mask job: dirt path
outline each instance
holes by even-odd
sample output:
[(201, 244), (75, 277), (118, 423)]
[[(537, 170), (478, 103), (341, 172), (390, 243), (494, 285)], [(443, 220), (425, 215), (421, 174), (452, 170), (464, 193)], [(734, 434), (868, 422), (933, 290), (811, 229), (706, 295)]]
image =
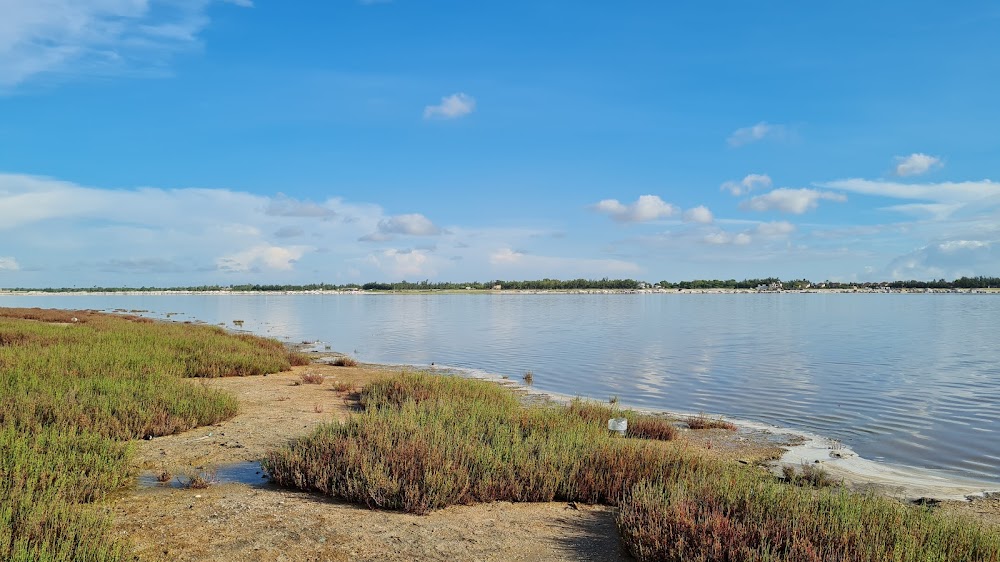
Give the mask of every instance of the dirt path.
[[(253, 480), (253, 485), (240, 483), (218, 484), (201, 490), (164, 486), (142, 487), (114, 498), (105, 505), (114, 517), (116, 531), (131, 538), (138, 560), (204, 561), (447, 560), (630, 560), (620, 546), (614, 520), (615, 509), (603, 506), (570, 506), (565, 503), (514, 504), (503, 502), (471, 506), (456, 506), (422, 516), (366, 509), (318, 495), (279, 489)], [(259, 377), (215, 379), (198, 382), (233, 393), (241, 402), (241, 413), (229, 421), (180, 434), (137, 443), (137, 461), (146, 476), (166, 470), (178, 479), (242, 461), (258, 461), (271, 449), (304, 434), (319, 423), (345, 419), (350, 411), (344, 391), (334, 390), (337, 383), (358, 387), (369, 381), (398, 373), (398, 368), (367, 366), (350, 368), (311, 364), (288, 372)], [(772, 446), (752, 447), (746, 437), (729, 432), (713, 432), (687, 436), (689, 446), (713, 450), (722, 455), (753, 460), (780, 452)], [(324, 375), (324, 384), (300, 384), (304, 373)]]

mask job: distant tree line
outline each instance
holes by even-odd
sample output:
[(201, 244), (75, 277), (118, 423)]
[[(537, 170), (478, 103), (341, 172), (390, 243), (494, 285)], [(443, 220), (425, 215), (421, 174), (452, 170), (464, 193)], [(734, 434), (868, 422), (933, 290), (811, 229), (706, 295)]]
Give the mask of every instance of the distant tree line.
[(761, 285), (768, 285), (782, 282), (777, 278), (771, 277), (760, 279), (746, 279), (739, 281), (734, 279), (724, 280), (697, 280), (674, 282), (666, 281), (662, 281), (658, 284), (663, 288), (686, 289), (754, 289)]
[(257, 292), (287, 292), (329, 290), (399, 291), (424, 290), (488, 290), (498, 286), (505, 290), (577, 290), (590, 289), (633, 290), (651, 287), (670, 289), (749, 289), (781, 283), (784, 289), (826, 288), (841, 289), (886, 287), (897, 289), (957, 289), (1000, 288), (1000, 277), (962, 277), (952, 281), (940, 280), (920, 281), (916, 280), (884, 282), (835, 282), (827, 281), (815, 283), (805, 279), (795, 279), (783, 281), (775, 277), (746, 279), (739, 281), (734, 279), (720, 280), (661, 281), (655, 284), (629, 279), (585, 279), (497, 280), (486, 282), (431, 282), (427, 280), (416, 282), (380, 282), (336, 284), (320, 283), (301, 285), (277, 284), (206, 285), (182, 287), (132, 287), (12, 288), (11, 291), (31, 291), (51, 293), (88, 292), (142, 292), (165, 291), (209, 292), (222, 291)]

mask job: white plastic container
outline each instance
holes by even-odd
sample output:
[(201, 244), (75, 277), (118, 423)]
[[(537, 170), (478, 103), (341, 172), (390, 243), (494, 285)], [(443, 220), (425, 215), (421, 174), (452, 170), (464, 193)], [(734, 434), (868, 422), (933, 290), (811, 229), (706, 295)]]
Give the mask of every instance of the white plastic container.
[(626, 433), (628, 423), (626, 418), (622, 417), (612, 418), (608, 420), (608, 427), (609, 431), (615, 432), (623, 437)]

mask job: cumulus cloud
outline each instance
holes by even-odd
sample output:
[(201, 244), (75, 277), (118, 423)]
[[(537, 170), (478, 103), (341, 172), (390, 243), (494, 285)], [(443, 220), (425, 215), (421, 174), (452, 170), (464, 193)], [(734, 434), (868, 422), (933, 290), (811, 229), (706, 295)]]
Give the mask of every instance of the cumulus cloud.
[(727, 191), (734, 196), (740, 196), (755, 190), (766, 189), (772, 186), (772, 180), (767, 174), (749, 174), (739, 181), (726, 181), (720, 186), (720, 190)]
[(5, 271), (16, 271), (20, 270), (20, 266), (16, 260), (12, 257), (6, 256), (8, 257), (0, 257), (0, 272)]
[(798, 189), (780, 188), (759, 196), (754, 197), (740, 204), (740, 208), (757, 211), (776, 211), (793, 214), (802, 214), (817, 207), (820, 200), (827, 200), (837, 202), (843, 202), (848, 199), (842, 194), (821, 191), (810, 189)]
[(1000, 241), (994, 240), (975, 240), (960, 239), (936, 242), (922, 247), (910, 253), (894, 259), (888, 266), (889, 275), (895, 279), (935, 279), (939, 278), (952, 279), (964, 276), (971, 276), (985, 274), (992, 274), (1000, 268), (1000, 252), (995, 251)]
[[(378, 206), (346, 203), (334, 198), (321, 203), (300, 202), (281, 195), (272, 197), (222, 189), (165, 189), (151, 188), (125, 189), (101, 189), (43, 177), (0, 173), (0, 235), (18, 255), (33, 255), (41, 268), (29, 276), (41, 283), (61, 282), (66, 277), (37, 271), (50, 271), (55, 265), (79, 261), (82, 265), (74, 271), (74, 284), (86, 279), (101, 283), (114, 283), (115, 277), (98, 275), (94, 272), (132, 271), (146, 273), (169, 273), (179, 271), (168, 263), (179, 264), (188, 272), (287, 272), (309, 253), (306, 246), (291, 246), (273, 241), (303, 234), (306, 223), (319, 242), (337, 243), (373, 229), (384, 216)], [(325, 216), (351, 217), (353, 221), (328, 221)], [(170, 282), (189, 283), (191, 277), (178, 275)], [(150, 262), (152, 256), (166, 261)]]
[(230, 272), (245, 272), (259, 268), (282, 271), (290, 271), (296, 261), (300, 259), (310, 248), (305, 246), (293, 246), (285, 247), (269, 245), (258, 245), (236, 253), (218, 258), (216, 264), (219, 270)]
[(776, 124), (772, 124), (762, 121), (754, 125), (737, 129), (728, 137), (727, 142), (731, 147), (740, 147), (752, 143), (768, 139), (782, 140), (788, 136), (788, 131), (786, 125)]
[[(207, 12), (213, 0), (164, 0), (156, 3), (144, 0), (6, 0), (0, 4), (3, 16), (0, 25), (0, 88), (10, 88), (40, 75), (104, 75), (163, 68), (172, 54), (198, 45), (198, 35), (209, 23)], [(248, 7), (253, 4), (247, 0), (228, 0), (229, 4)]]
[(423, 236), (434, 236), (442, 234), (442, 230), (422, 214), (405, 214), (389, 217), (378, 222), (377, 231), (359, 238), (360, 241), (385, 241), (393, 239), (394, 235)]
[(672, 217), (678, 213), (679, 209), (673, 205), (665, 202), (657, 195), (642, 195), (634, 202), (627, 205), (620, 202), (616, 199), (605, 199), (592, 206), (595, 211), (606, 214), (617, 222), (626, 223), (645, 222)]
[(786, 221), (772, 221), (758, 224), (754, 227), (740, 232), (735, 232), (719, 229), (701, 236), (701, 242), (712, 245), (723, 245), (746, 246), (757, 240), (763, 244), (785, 238), (796, 230), (796, 226)]
[(943, 167), (943, 163), (939, 157), (929, 155), (921, 153), (914, 153), (907, 156), (896, 156), (895, 175), (903, 177), (920, 175), (937, 168)]
[(423, 115), (425, 119), (432, 119), (436, 118), (445, 119), (453, 119), (465, 116), (473, 112), (476, 107), (476, 102), (474, 98), (464, 93), (456, 93), (449, 96), (443, 97), (438, 105), (429, 105), (425, 107)]
[(686, 222), (690, 222), (704, 224), (709, 224), (713, 222), (714, 217), (711, 211), (705, 206), (699, 206), (688, 210), (684, 212), (683, 219)]

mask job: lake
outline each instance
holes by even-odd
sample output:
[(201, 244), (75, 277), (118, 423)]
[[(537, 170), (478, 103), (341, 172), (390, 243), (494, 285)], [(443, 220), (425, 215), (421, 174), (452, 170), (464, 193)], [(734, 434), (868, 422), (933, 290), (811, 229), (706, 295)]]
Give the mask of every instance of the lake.
[(1000, 296), (952, 294), (680, 294), (497, 294), (385, 295), (104, 295), (0, 296), (0, 306), (35, 306), (49, 308), (148, 310), (150, 316), (227, 324), (242, 320), (244, 330), (292, 341), (316, 340), (364, 361), (460, 367), (518, 378), (532, 370), (536, 389), (606, 400), (615, 395), (626, 405), (685, 412), (705, 412), (803, 430), (839, 440), (865, 458), (912, 467), (941, 470), (958, 477), (1000, 484)]

